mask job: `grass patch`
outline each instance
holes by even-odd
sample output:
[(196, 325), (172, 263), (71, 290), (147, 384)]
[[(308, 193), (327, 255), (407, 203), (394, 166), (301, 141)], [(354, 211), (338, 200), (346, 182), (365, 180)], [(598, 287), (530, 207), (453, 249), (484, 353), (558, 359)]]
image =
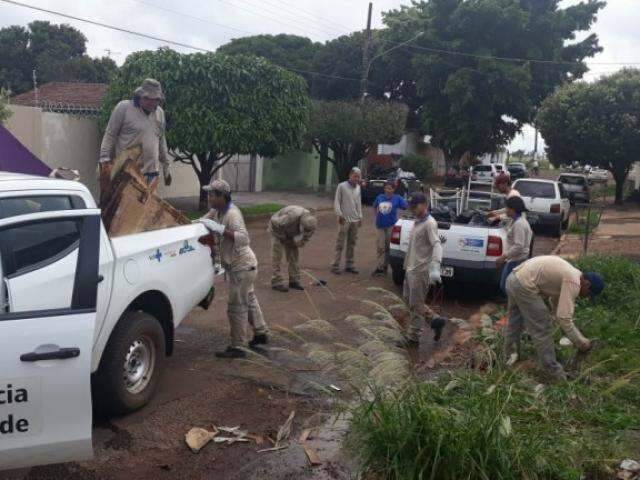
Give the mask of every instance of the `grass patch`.
[[(638, 458), (640, 451), (640, 266), (621, 257), (588, 257), (579, 261), (580, 269), (600, 271), (607, 280), (607, 288), (596, 303), (580, 301), (576, 310), (576, 322), (588, 338), (599, 338), (599, 344), (586, 356), (577, 355), (574, 349), (557, 349), (560, 359), (572, 377), (570, 381), (542, 386), (540, 380), (542, 373), (518, 363), (510, 369), (499, 359), (502, 339), (496, 335), (480, 338), (483, 348), (482, 357), (494, 361), (482, 370), (463, 370), (444, 375), (434, 382), (418, 383), (398, 391), (379, 391), (354, 409), (348, 445), (359, 456), (366, 471), (374, 478), (384, 479), (483, 480), (495, 479), (596, 480), (614, 478), (616, 465), (624, 458)], [(533, 354), (530, 342), (525, 342), (525, 357), (531, 358)]]
[(592, 233), (594, 229), (598, 226), (601, 218), (601, 212), (593, 210), (589, 212), (585, 209), (577, 210), (576, 221), (569, 226), (567, 233), (584, 235), (588, 228), (589, 233)]
[[(244, 216), (268, 215), (276, 213), (285, 206), (280, 204), (274, 203), (264, 203), (260, 204), (246, 206), (241, 206), (239, 207)], [(187, 216), (191, 221), (200, 218), (207, 212), (191, 211), (187, 212)]]

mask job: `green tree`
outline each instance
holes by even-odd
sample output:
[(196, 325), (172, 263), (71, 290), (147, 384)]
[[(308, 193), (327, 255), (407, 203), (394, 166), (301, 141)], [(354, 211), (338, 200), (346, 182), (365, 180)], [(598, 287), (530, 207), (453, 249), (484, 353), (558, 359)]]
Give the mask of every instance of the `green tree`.
[(433, 174), (433, 165), (430, 159), (421, 155), (415, 154), (410, 154), (403, 156), (400, 160), (400, 166), (403, 170), (413, 172), (418, 179), (423, 180)]
[(0, 89), (0, 125), (4, 124), (7, 119), (11, 116), (11, 112), (8, 107), (8, 102), (9, 92), (3, 89)]
[[(129, 56), (111, 83), (104, 101), (101, 121), (105, 124), (114, 105), (123, 98), (128, 98), (145, 77), (153, 77), (161, 82), (166, 96), (167, 141), (176, 161), (192, 165), (201, 186), (206, 185), (217, 171), (235, 154), (255, 154), (272, 157), (290, 148), (300, 148), (305, 136), (309, 112), (309, 101), (304, 80), (299, 76), (274, 65), (263, 59), (239, 55), (229, 56), (218, 54), (181, 54), (169, 49), (164, 48), (156, 51), (137, 52)], [(206, 195), (201, 190), (200, 205), (203, 209), (206, 204)]]
[(536, 120), (547, 146), (547, 153), (552, 163), (557, 166), (563, 163), (577, 162), (605, 168), (611, 172), (616, 182), (616, 204), (622, 204), (624, 183), (634, 162), (640, 159), (640, 70), (626, 69), (592, 83), (577, 83), (564, 86), (544, 101)]
[(35, 21), (29, 24), (28, 29), (18, 26), (12, 26), (0, 29), (0, 65), (0, 86), (11, 89), (13, 93), (21, 93), (33, 88), (32, 73), (35, 69), (39, 84), (56, 81), (106, 82), (117, 68), (116, 64), (109, 58), (94, 59), (86, 55), (86, 37), (78, 30), (68, 25), (57, 25), (44, 21)]
[(217, 53), (229, 55), (250, 55), (265, 58), (277, 65), (302, 75), (310, 86), (312, 78), (310, 73), (314, 57), (321, 47), (321, 43), (313, 42), (309, 38), (287, 34), (280, 34), (278, 35), (260, 35), (237, 38), (218, 48)]
[[(588, 30), (595, 20), (597, 12), (605, 5), (601, 0), (590, 0), (565, 8), (560, 8), (558, 0), (432, 0), (419, 2), (386, 13), (384, 20), (388, 28), (382, 32), (380, 49), (384, 51), (391, 46), (410, 39), (423, 32), (409, 47), (398, 48), (384, 57), (387, 66), (386, 85), (393, 99), (403, 99), (420, 118), (422, 131), (432, 137), (431, 143), (443, 149), (449, 163), (468, 151), (474, 156), (494, 151), (511, 141), (524, 124), (532, 121), (541, 101), (560, 84), (581, 77), (588, 69), (583, 60), (600, 51), (596, 34), (591, 34), (579, 41), (574, 41), (577, 32)], [(551, 60), (558, 63), (500, 60), (494, 57)]]
[[(385, 101), (369, 100), (365, 102), (355, 101), (330, 101), (314, 100), (311, 114), (310, 129), (310, 134), (314, 146), (321, 155), (327, 155), (327, 160), (333, 164), (340, 180), (346, 179), (351, 168), (355, 165), (380, 143), (397, 143), (404, 133), (408, 109), (407, 105)], [(332, 157), (324, 150), (325, 145), (332, 151)]]

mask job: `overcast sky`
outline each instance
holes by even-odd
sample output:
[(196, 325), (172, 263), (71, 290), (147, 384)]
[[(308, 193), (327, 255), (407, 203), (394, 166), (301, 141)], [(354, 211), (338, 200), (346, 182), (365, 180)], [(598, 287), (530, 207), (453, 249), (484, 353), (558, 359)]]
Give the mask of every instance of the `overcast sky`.
[[(257, 34), (288, 33), (307, 36), (316, 41), (323, 41), (365, 27), (368, 0), (211, 0), (207, 1), (189, 0), (174, 1), (162, 0), (20, 0), (27, 4), (132, 30), (198, 47), (212, 50), (234, 38)], [(607, 65), (607, 63), (635, 63), (640, 67), (640, 0), (610, 0), (600, 15), (593, 30), (599, 35), (604, 51), (591, 60), (592, 70), (586, 78), (591, 79), (619, 69), (622, 65)], [(120, 65), (128, 54), (136, 50), (153, 49), (162, 46), (162, 42), (144, 39), (123, 33), (8, 4), (0, 1), (0, 27), (16, 24), (25, 25), (34, 20), (48, 20), (55, 23), (69, 23), (83, 32), (88, 39), (88, 53), (93, 56), (110, 55)], [(374, 0), (373, 27), (381, 27), (381, 12), (409, 3), (409, 0)], [(533, 146), (533, 132), (526, 128), (524, 134), (515, 139), (510, 148), (531, 150)], [(564, 0), (563, 5), (575, 4), (580, 0)], [(180, 51), (189, 52), (189, 49), (171, 46)]]

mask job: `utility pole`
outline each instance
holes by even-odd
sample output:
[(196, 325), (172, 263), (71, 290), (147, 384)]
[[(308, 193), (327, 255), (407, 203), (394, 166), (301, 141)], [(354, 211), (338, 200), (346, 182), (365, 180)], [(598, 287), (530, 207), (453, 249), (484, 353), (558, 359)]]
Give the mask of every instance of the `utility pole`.
[(537, 127), (534, 127), (535, 134), (534, 145), (534, 159), (537, 158), (538, 148), (538, 131)]
[(363, 52), (362, 65), (361, 88), (361, 96), (363, 103), (367, 95), (368, 87), (369, 59), (369, 55), (371, 40), (371, 31), (372, 9), (372, 2), (369, 3), (368, 12), (367, 25), (364, 36)]
[(39, 101), (38, 89), (37, 84), (37, 78), (36, 71), (34, 68), (32, 71), (32, 76), (34, 95), (34, 99), (35, 107), (38, 107)]

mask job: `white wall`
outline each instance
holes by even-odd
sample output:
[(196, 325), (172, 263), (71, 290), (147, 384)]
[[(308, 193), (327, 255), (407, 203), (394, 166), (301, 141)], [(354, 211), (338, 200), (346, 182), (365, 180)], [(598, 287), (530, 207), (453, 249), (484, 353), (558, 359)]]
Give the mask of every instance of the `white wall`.
[(413, 154), (417, 152), (419, 139), (416, 133), (411, 132), (404, 135), (398, 143), (392, 145), (382, 144), (378, 145), (378, 154), (383, 155), (389, 155), (393, 154), (402, 155)]

